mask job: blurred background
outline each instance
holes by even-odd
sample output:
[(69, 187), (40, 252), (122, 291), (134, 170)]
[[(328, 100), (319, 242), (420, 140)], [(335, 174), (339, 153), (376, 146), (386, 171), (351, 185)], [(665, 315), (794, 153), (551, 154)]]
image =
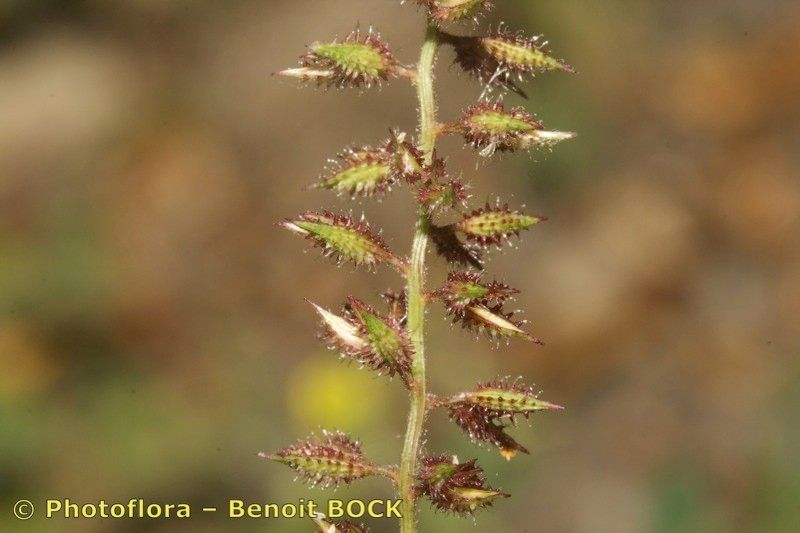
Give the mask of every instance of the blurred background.
[[(126, 0), (0, 0), (0, 531), (253, 531), (302, 532), (314, 529), (306, 520), (236, 522), (199, 513), (190, 522), (13, 520), (9, 506), (19, 498), (125, 501), (131, 498), (221, 506), (230, 498), (284, 502), (330, 494), (294, 483), (290, 469), (256, 459), (258, 450), (275, 450), (324, 426), (360, 435), (368, 455), (381, 462), (397, 462), (407, 407), (402, 387), (340, 362), (314, 338), (318, 323), (303, 297), (336, 309), (350, 292), (377, 304), (377, 293), (400, 282), (386, 269), (375, 274), (331, 266), (273, 222), (309, 208), (351, 209), (350, 201), (302, 188), (315, 180), (327, 159), (347, 144), (378, 142), (392, 125), (412, 132), (416, 124), (414, 91), (402, 80), (370, 93), (303, 89), (269, 74), (294, 64), (308, 42), (346, 35), (357, 23), (378, 27), (402, 61), (413, 63), (422, 37), (422, 12), (393, 0)], [(547, 347), (515, 342), (499, 349), (450, 326), (436, 305), (428, 314), (432, 390), (452, 394), (486, 378), (521, 374), (567, 411), (538, 417), (512, 433), (533, 452), (507, 463), (493, 450), (474, 446), (441, 413), (430, 417), (427, 450), (480, 460), (493, 484), (514, 495), (471, 521), (424, 511), (421, 524), (424, 532), (795, 532), (800, 521), (800, 129), (800, 3), (791, 0), (499, 2), (482, 27), (500, 22), (543, 34), (580, 75), (546, 74), (527, 85), (530, 101), (508, 96), (508, 104), (523, 104), (553, 129), (577, 130), (581, 137), (547, 152), (482, 162), (452, 138), (440, 143), (453, 173), (472, 183), (476, 203), (499, 196), (551, 220), (524, 235), (519, 247), (491, 255), (487, 273), (523, 290), (517, 302)], [(399, 253), (409, 248), (413, 205), (402, 188), (383, 201), (357, 203)], [(450, 120), (480, 95), (480, 85), (451, 68), (451, 50), (443, 50), (438, 79), (441, 117)], [(387, 483), (368, 480), (337, 492), (337, 498), (391, 497)], [(443, 280), (445, 265), (431, 256), (430, 284)], [(394, 522), (371, 520), (373, 531), (395, 531)]]

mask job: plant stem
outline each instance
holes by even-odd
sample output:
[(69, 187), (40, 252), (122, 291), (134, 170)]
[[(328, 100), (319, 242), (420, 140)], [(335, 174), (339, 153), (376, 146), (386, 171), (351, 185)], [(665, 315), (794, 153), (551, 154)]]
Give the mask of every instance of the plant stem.
[[(425, 261), (430, 223), (430, 214), (421, 208), (416, 226), (407, 278), (407, 290), (408, 308), (407, 327), (415, 352), (412, 370), (412, 382), (410, 407), (399, 476), (399, 490), (402, 500), (400, 526), (401, 533), (415, 533), (417, 524), (414, 485), (426, 408), (426, 381), (424, 343), (424, 326), (426, 299), (424, 293)], [(431, 164), (436, 138), (436, 109), (433, 82), (433, 71), (439, 39), (438, 29), (429, 21), (419, 61), (416, 81), (418, 98), (420, 147), (424, 154), (426, 164)]]

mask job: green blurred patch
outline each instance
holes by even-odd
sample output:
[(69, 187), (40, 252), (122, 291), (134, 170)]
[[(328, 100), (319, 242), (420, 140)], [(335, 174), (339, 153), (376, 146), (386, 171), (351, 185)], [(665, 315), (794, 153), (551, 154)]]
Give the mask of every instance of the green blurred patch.
[(691, 533), (703, 531), (701, 524), (702, 509), (704, 505), (700, 480), (688, 472), (676, 472), (664, 477), (656, 491), (655, 533)]

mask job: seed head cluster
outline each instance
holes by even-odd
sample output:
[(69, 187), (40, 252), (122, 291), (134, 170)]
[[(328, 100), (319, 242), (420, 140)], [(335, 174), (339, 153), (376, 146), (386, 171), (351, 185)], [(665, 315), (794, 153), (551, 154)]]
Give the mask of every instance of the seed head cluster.
[[(427, 306), (439, 302), (454, 324), (498, 342), (520, 340), (543, 343), (526, 330), (527, 324), (506, 307), (520, 292), (502, 281), (484, 279), (489, 256), (545, 220), (499, 201), (471, 206), (471, 184), (449, 172), (447, 160), (434, 149), (438, 136), (456, 135), (483, 157), (550, 147), (576, 134), (549, 130), (525, 107), (504, 105), (503, 96), (510, 92), (526, 96), (521, 86), (535, 74), (548, 71), (575, 72), (571, 66), (552, 55), (542, 39), (512, 32), (502, 25), (482, 36), (456, 35), (447, 29), (457, 22), (476, 21), (493, 7), (491, 0), (413, 0), (428, 19), (426, 41), (418, 65), (403, 64), (376, 31), (357, 29), (342, 39), (313, 42), (300, 59), (300, 65), (276, 74), (328, 88), (354, 88), (365, 90), (396, 78), (417, 85), (421, 111), (418, 137), (390, 128), (388, 137), (370, 144), (353, 144), (332, 158), (310, 188), (354, 199), (382, 198), (397, 190), (405, 191), (417, 210), (414, 245), (408, 258), (395, 254), (379, 232), (362, 217), (327, 210), (307, 211), (278, 223), (282, 227), (304, 238), (338, 264), (346, 263), (374, 271), (378, 265), (389, 265), (406, 281), (406, 288), (381, 293), (385, 308), (350, 295), (338, 310), (308, 300), (322, 327), (321, 340), (345, 360), (402, 383), (410, 395), (412, 408), (400, 466), (382, 466), (366, 458), (357, 439), (337, 431), (303, 439), (277, 452), (260, 456), (286, 465), (311, 484), (335, 487), (370, 476), (390, 478), (404, 502), (403, 531), (416, 531), (415, 509), (418, 500), (428, 499), (435, 509), (458, 515), (470, 515), (510, 495), (487, 484), (485, 474), (474, 459), (462, 463), (451, 454), (432, 455), (421, 440), (428, 410), (440, 409), (477, 444), (496, 447), (507, 460), (528, 450), (507, 433), (520, 417), (528, 420), (535, 412), (561, 410), (560, 406), (539, 399), (538, 392), (518, 380), (504, 378), (478, 384), (474, 389), (448, 396), (438, 396), (426, 390), (423, 332)], [(455, 63), (484, 86), (482, 97), (449, 122), (437, 121), (432, 72), (437, 45), (450, 45), (455, 51)], [(448, 265), (447, 279), (425, 290), (426, 251), (428, 245)], [(363, 533), (369, 530), (361, 524), (332, 520), (320, 515), (312, 517), (320, 533)], [(496, 90), (502, 94), (492, 98), (483, 97)]]

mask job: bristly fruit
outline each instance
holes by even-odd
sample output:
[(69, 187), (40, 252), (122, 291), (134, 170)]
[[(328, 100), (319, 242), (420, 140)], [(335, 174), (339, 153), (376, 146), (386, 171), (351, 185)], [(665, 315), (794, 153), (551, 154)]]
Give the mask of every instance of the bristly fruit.
[(497, 152), (510, 152), (538, 147), (548, 147), (560, 141), (574, 138), (575, 134), (571, 132), (546, 131), (541, 123), (521, 106), (506, 111), (501, 101), (490, 102), (483, 101), (468, 108), (459, 122), (449, 127), (450, 131), (454, 131), (463, 135), (467, 143), (480, 150), (482, 156), (490, 156)]
[(499, 247), (508, 242), (512, 236), (518, 236), (520, 231), (528, 229), (545, 220), (547, 218), (526, 215), (518, 211), (513, 211), (509, 209), (507, 204), (503, 205), (496, 204), (494, 207), (487, 203), (485, 207), (475, 210), (470, 214), (464, 215), (462, 220), (454, 225), (455, 229), (465, 235), (468, 240), (475, 242), (485, 248), (493, 245)]
[(411, 365), (413, 354), (413, 350), (403, 323), (404, 317), (398, 318), (396, 314), (397, 309), (390, 306), (390, 314), (385, 317), (380, 315), (370, 306), (355, 297), (350, 296), (344, 310), (343, 316), (332, 313), (314, 303), (310, 302), (322, 319), (323, 333), (321, 337), (332, 349), (339, 351), (342, 357), (351, 359), (381, 374), (390, 376), (399, 375), (406, 385), (410, 384)]
[(276, 74), (310, 81), (317, 81), (320, 85), (342, 87), (368, 87), (405, 73), (405, 69), (401, 67), (379, 35), (370, 28), (366, 33), (358, 29), (350, 33), (343, 42), (336, 41), (323, 43), (317, 42), (310, 45), (306, 54), (300, 58), (301, 67), (284, 70)]
[(358, 266), (365, 266), (370, 268), (381, 262), (390, 264), (402, 271), (405, 267), (405, 263), (391, 252), (381, 237), (372, 231), (368, 223), (362, 218), (356, 222), (349, 216), (323, 211), (322, 213), (306, 212), (293, 219), (287, 219), (279, 225), (291, 231), (307, 238), (323, 249), (323, 254), (334, 258), (337, 262), (348, 261)]
[(273, 454), (259, 453), (260, 457), (282, 463), (297, 471), (302, 478), (313, 485), (334, 486), (350, 483), (355, 480), (372, 475), (392, 476), (393, 474), (389, 469), (376, 465), (365, 458), (357, 441), (338, 431), (330, 432), (324, 430), (321, 438), (313, 435)]
[(516, 415), (522, 415), (527, 419), (531, 413), (548, 410), (562, 410), (561, 406), (540, 400), (537, 393), (532, 388), (521, 385), (518, 381), (510, 381), (506, 378), (478, 385), (474, 391), (462, 393), (440, 402), (449, 410), (450, 418), (460, 427), (467, 432), (475, 442), (488, 442), (498, 447), (502, 455), (509, 460), (519, 452), (528, 453), (526, 449), (504, 432), (507, 426), (515, 424)]
[(456, 457), (440, 456), (427, 456), (422, 459), (420, 470), (417, 476), (418, 483), (417, 488), (418, 494), (426, 495), (438, 509), (453, 512), (457, 514), (470, 514), (480, 508), (490, 507), (496, 498), (509, 497), (506, 493), (486, 486), (482, 469), (475, 464), (476, 459), (460, 465)]
[(453, 46), (456, 52), (456, 61), (464, 71), (474, 76), (489, 88), (496, 87), (517, 92), (525, 96), (524, 92), (516, 86), (515, 81), (525, 81), (525, 77), (539, 72), (557, 70), (574, 73), (574, 68), (550, 55), (546, 48), (548, 43), (540, 40), (540, 36), (527, 37), (519, 33), (512, 34), (500, 25), (496, 32), (484, 37), (472, 37), (458, 36), (442, 33), (441, 40)]
[(453, 22), (469, 19), (477, 20), (477, 16), (482, 12), (488, 11), (492, 6), (491, 0), (416, 0), (428, 10), (429, 17), (438, 23)]
[(352, 197), (359, 196), (368, 196), (387, 191), (396, 180), (395, 174), (392, 169), (392, 155), (383, 147), (379, 148), (367, 147), (350, 148), (339, 154), (336, 159), (331, 161), (334, 165), (331, 171), (321, 178), (314, 187), (348, 194)]
[(461, 312), (468, 306), (477, 304), (484, 305), (501, 305), (519, 291), (496, 281), (487, 284), (482, 282), (480, 273), (468, 272), (449, 272), (446, 284), (433, 293), (445, 304), (449, 312)]

